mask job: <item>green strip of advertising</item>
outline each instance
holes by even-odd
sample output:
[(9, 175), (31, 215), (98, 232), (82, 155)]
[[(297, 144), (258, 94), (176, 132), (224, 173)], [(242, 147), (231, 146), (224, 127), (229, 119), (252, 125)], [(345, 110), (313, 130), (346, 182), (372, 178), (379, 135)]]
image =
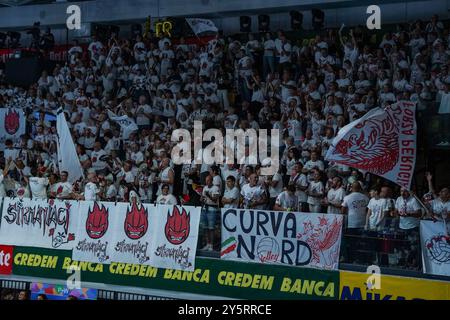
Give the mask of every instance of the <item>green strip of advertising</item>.
[(57, 279), (68, 279), (73, 272), (69, 266), (78, 266), (81, 271), (80, 281), (167, 290), (244, 299), (338, 299), (339, 291), (339, 272), (296, 267), (237, 262), (217, 259), (196, 258), (196, 268), (194, 272), (186, 272), (168, 269), (158, 269), (150, 266), (121, 263), (112, 263), (108, 265), (73, 261), (71, 251), (24, 247), (14, 247), (14, 255), (13, 274), (34, 277)]

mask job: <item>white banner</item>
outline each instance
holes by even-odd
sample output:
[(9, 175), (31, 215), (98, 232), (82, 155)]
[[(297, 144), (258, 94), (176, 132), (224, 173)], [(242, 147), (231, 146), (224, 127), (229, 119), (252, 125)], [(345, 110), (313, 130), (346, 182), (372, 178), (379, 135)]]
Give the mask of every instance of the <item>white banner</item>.
[(26, 121), (25, 116), (22, 110), (14, 108), (13, 109), (5, 108), (0, 108), (0, 144), (4, 144), (5, 140), (10, 139), (14, 141), (18, 140), (21, 135), (25, 134), (26, 125)]
[(208, 19), (194, 18), (186, 18), (186, 20), (189, 25), (192, 29), (195, 34), (197, 35), (204, 32), (218, 32), (218, 29), (212, 21)]
[(151, 234), (153, 230), (157, 213), (157, 207), (153, 205), (139, 204), (117, 203), (113, 214), (114, 218), (112, 229), (113, 236), (112, 241), (113, 250), (110, 259), (113, 262), (118, 262), (150, 265), (150, 248)]
[(346, 165), (355, 168), (367, 171), (394, 182), (410, 190), (411, 183), (414, 171), (416, 156), (416, 134), (417, 130), (415, 118), (415, 103), (401, 101), (385, 109), (377, 108), (371, 110), (361, 118), (352, 122), (341, 129), (332, 143), (326, 155), (325, 160)]
[(78, 214), (78, 202), (74, 201), (47, 200), (33, 200), (26, 198), (21, 200), (16, 198), (4, 198), (1, 222), (0, 225), (0, 243), (6, 245), (25, 246), (58, 249), (72, 249), (74, 244), (76, 227)]
[(108, 110), (108, 115), (110, 119), (116, 122), (121, 126), (122, 132), (122, 136), (124, 139), (128, 139), (130, 134), (135, 131), (138, 130), (138, 127), (134, 120), (129, 117), (126, 115), (118, 116), (116, 115), (112, 112)]
[(265, 263), (285, 264), (295, 266), (301, 266), (332, 270), (338, 270), (339, 256), (343, 219), (343, 215), (308, 213), (300, 213), (239, 209), (222, 209), (222, 234), (221, 258), (231, 260)]
[(58, 165), (59, 171), (68, 171), (68, 180), (73, 183), (81, 178), (84, 178), (83, 170), (81, 166), (77, 152), (63, 111), (59, 109), (57, 117), (58, 150)]
[(195, 267), (195, 259), (198, 239), (198, 235), (201, 209), (200, 207), (164, 205), (157, 205), (157, 211), (158, 213), (155, 220), (154, 228), (152, 233), (150, 262), (152, 266), (159, 268), (174, 269), (189, 271), (194, 271)]
[(423, 271), (428, 274), (450, 276), (450, 224), (445, 225), (443, 221), (421, 221), (420, 226), (421, 245), (422, 251)]
[(111, 202), (103, 202), (81, 201), (79, 207), (77, 216), (78, 222), (77, 232), (72, 255), (73, 260), (80, 261), (84, 261), (107, 264), (111, 262), (111, 258), (113, 247), (113, 240), (114, 227), (113, 223), (114, 217), (115, 204)]

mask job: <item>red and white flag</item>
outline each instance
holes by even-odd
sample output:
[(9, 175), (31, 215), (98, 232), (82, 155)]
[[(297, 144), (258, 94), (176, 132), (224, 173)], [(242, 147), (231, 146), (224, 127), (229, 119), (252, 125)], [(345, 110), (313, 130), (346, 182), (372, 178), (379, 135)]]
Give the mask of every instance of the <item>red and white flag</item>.
[(371, 110), (361, 118), (345, 126), (339, 131), (326, 155), (325, 160), (345, 165), (372, 173), (382, 177), (410, 190), (411, 183), (414, 171), (416, 156), (416, 138), (417, 128), (415, 118), (415, 103), (404, 101), (400, 101), (384, 109), (376, 108)]

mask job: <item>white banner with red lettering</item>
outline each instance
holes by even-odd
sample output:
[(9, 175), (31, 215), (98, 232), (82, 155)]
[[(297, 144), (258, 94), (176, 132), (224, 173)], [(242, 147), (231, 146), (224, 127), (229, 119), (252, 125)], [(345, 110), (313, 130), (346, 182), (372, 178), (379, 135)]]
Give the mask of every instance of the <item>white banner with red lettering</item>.
[(310, 213), (282, 212), (245, 209), (223, 209), (221, 214), (222, 220), (222, 241), (220, 257), (223, 259), (264, 263), (283, 264), (294, 266), (301, 266), (332, 270), (338, 269), (343, 219), (343, 215)]
[(155, 228), (152, 234), (150, 256), (151, 265), (160, 268), (176, 269), (180, 270), (191, 271), (195, 271), (195, 260), (198, 238), (201, 209), (200, 207), (166, 205), (158, 205), (158, 214), (155, 220)]
[(73, 260), (93, 262), (106, 264), (111, 262), (111, 258), (113, 247), (113, 240), (114, 227), (113, 223), (115, 215), (115, 203), (109, 202), (81, 201), (79, 207), (77, 216), (78, 224), (76, 235), (76, 240), (74, 244), (72, 256)]
[(417, 128), (415, 118), (415, 103), (402, 101), (389, 106), (385, 109), (377, 108), (371, 110), (361, 118), (352, 122), (341, 129), (332, 143), (325, 157), (327, 161), (338, 163), (375, 174), (391, 181), (409, 190), (411, 185), (416, 159), (416, 136)]
[(21, 199), (15, 198), (3, 198), (3, 204), (2, 215), (0, 225), (0, 243), (4, 245), (26, 246), (53, 249), (64, 249), (71, 250), (73, 247), (78, 219), (78, 201), (44, 200), (32, 200), (28, 198)]

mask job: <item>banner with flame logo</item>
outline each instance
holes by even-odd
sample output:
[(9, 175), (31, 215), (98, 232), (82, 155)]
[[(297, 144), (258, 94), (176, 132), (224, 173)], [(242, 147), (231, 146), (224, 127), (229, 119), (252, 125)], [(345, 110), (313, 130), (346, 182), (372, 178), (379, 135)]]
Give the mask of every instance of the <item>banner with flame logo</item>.
[(130, 203), (117, 203), (113, 215), (114, 217), (112, 229), (113, 233), (111, 247), (112, 245), (111, 262), (119, 262), (150, 265), (150, 246), (152, 234), (155, 232), (155, 222), (157, 214), (157, 206), (138, 203), (128, 204)]
[(112, 239), (114, 230), (110, 227), (112, 218), (114, 215), (115, 204), (110, 202), (81, 201), (79, 206), (78, 217), (77, 238), (73, 250), (73, 259), (79, 261), (85, 261), (101, 263), (109, 263), (112, 251)]
[(151, 247), (151, 265), (160, 268), (175, 269), (189, 271), (194, 271), (200, 219), (201, 208), (197, 207), (162, 205), (158, 205), (158, 214), (155, 221), (156, 231), (152, 234)]
[(25, 116), (21, 109), (16, 109), (0, 108), (0, 143), (4, 143), (6, 139), (11, 139), (14, 141), (20, 138), (21, 135), (25, 134)]

